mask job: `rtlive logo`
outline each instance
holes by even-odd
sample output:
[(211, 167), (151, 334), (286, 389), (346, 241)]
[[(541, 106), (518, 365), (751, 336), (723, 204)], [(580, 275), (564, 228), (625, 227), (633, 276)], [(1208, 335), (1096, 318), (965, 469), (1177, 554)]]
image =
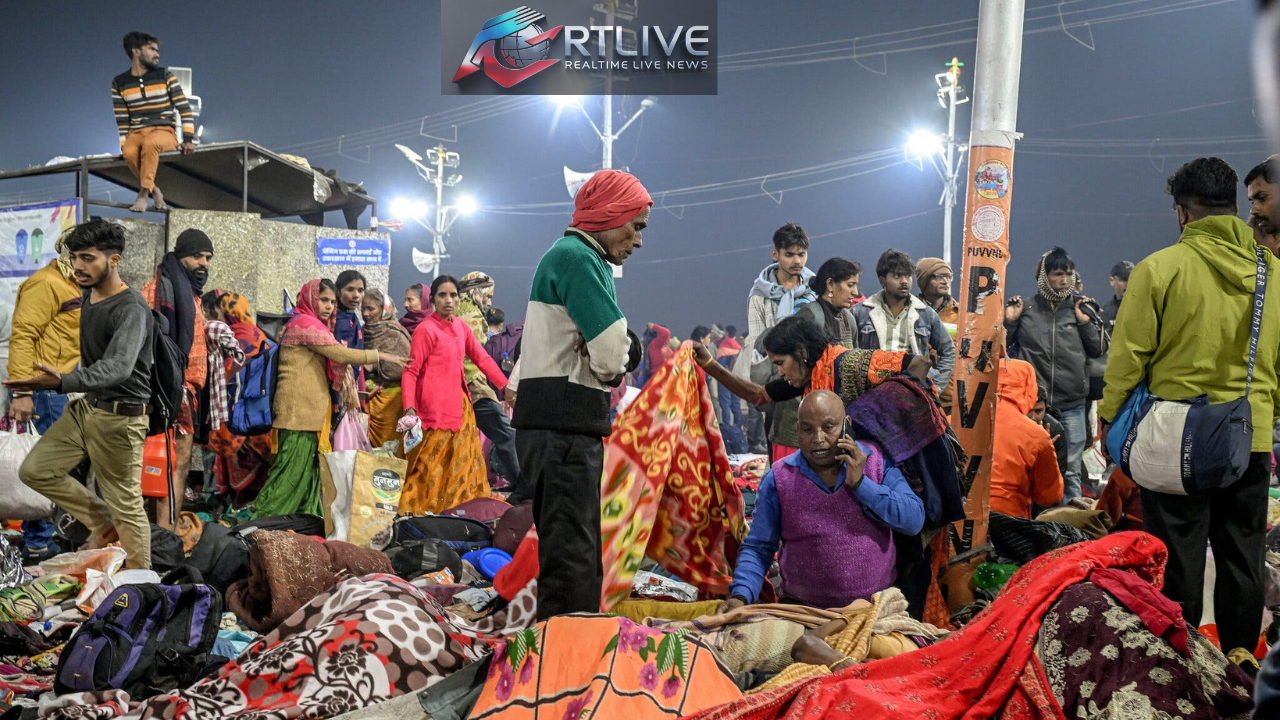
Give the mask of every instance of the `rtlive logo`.
[(558, 63), (559, 59), (549, 58), (551, 42), (565, 29), (565, 63), (575, 69), (602, 69), (606, 63), (568, 60), (574, 50), (586, 57), (592, 57), (586, 46), (593, 32), (597, 35), (599, 55), (603, 53), (607, 35), (614, 35), (612, 46), (619, 59), (606, 61), (616, 70), (657, 70), (662, 69), (695, 70), (708, 68), (708, 60), (674, 61), (649, 60), (651, 46), (669, 59), (682, 45), (689, 56), (704, 57), (710, 52), (699, 48), (709, 42), (709, 26), (678, 26), (667, 38), (659, 26), (644, 26), (638, 40), (640, 46), (629, 51), (622, 47), (623, 28), (619, 26), (557, 26), (544, 32), (536, 23), (546, 19), (542, 12), (522, 6), (486, 21), (475, 37), (452, 81), (456, 83), (482, 69), (485, 75), (504, 88), (509, 88)]

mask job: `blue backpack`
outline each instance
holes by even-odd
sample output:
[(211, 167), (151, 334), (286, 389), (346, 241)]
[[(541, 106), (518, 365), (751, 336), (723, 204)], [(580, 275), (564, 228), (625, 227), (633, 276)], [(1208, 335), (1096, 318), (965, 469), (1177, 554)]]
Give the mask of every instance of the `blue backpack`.
[(228, 428), (231, 433), (240, 436), (254, 436), (264, 434), (271, 430), (273, 421), (273, 403), (278, 366), (279, 346), (269, 341), (263, 341), (257, 354), (248, 360), (237, 374), (235, 391), (230, 399), (232, 408)]

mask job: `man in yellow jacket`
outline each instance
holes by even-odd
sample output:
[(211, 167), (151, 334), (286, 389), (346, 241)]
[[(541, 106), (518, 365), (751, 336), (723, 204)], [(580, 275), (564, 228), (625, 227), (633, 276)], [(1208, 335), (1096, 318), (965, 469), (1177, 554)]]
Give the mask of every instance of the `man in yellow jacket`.
[[(9, 378), (26, 378), (38, 374), (37, 363), (65, 373), (72, 371), (80, 361), (79, 330), (82, 296), (69, 260), (59, 257), (34, 273), (19, 286), (13, 316), (7, 372)], [(62, 415), (68, 399), (54, 390), (13, 393), (8, 415), (16, 422), (32, 422), (35, 430), (42, 434)], [(29, 558), (40, 558), (57, 550), (49, 547), (55, 528), (49, 519), (23, 522), (24, 544)], [(61, 548), (63, 552), (77, 548)]]
[[(1105, 378), (1106, 388), (1098, 413), (1108, 425), (1134, 388), (1145, 378), (1153, 395), (1166, 400), (1184, 400), (1206, 395), (1213, 404), (1234, 400), (1245, 394), (1257, 260), (1252, 228), (1235, 216), (1237, 173), (1219, 158), (1200, 158), (1179, 168), (1167, 181), (1182, 232), (1179, 243), (1153, 254), (1135, 266), (1117, 316)], [(1280, 285), (1273, 281), (1267, 291), (1249, 400), (1253, 417), (1253, 443), (1249, 466), (1242, 478), (1229, 487), (1205, 495), (1185, 496), (1141, 490), (1144, 528), (1168, 545), (1169, 555), (1163, 592), (1181, 605), (1188, 625), (1200, 625), (1207, 544), (1211, 541), (1216, 565), (1215, 616), (1223, 649), (1252, 649), (1257, 645), (1264, 600), (1265, 529), (1270, 468), (1271, 432), (1280, 399), (1275, 366), (1280, 349)], [(1270, 278), (1280, 272), (1280, 261), (1265, 253)]]

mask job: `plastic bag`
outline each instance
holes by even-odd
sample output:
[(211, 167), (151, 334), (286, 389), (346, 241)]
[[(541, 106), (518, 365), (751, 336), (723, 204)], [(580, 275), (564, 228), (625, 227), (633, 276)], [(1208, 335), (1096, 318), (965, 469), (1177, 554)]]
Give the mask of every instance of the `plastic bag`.
[(327, 539), (345, 541), (361, 547), (384, 548), (390, 541), (392, 524), (397, 512), (402, 488), (407, 472), (407, 464), (404, 460), (356, 451), (342, 451), (325, 454), (321, 469), (322, 493)]
[(372, 452), (373, 449), (366, 433), (362, 427), (360, 421), (351, 413), (345, 413), (339, 423), (333, 438), (332, 447), (335, 452), (348, 451), (357, 451)]
[(423, 439), (420, 419), (415, 415), (408, 415), (403, 417), (398, 421), (396, 429), (400, 433), (404, 433), (404, 451), (407, 454), (417, 446)]
[(321, 485), (326, 539), (331, 540), (347, 541), (350, 523), (351, 496), (357, 450), (342, 450), (321, 455)]
[(87, 578), (87, 571), (91, 569), (107, 575), (113, 575), (123, 566), (127, 553), (120, 547), (112, 547), (64, 553), (38, 564), (44, 574), (63, 574), (73, 576), (83, 583)]
[(52, 518), (55, 505), (48, 499), (23, 484), (18, 477), (19, 468), (40, 437), (29, 422), (24, 425), (25, 432), (9, 429), (8, 418), (0, 423), (0, 517), (16, 520), (39, 520)]
[(4, 537), (0, 535), (0, 588), (16, 587), (29, 582), (32, 578), (25, 570), (22, 563), (20, 551), (15, 547), (11, 546)]

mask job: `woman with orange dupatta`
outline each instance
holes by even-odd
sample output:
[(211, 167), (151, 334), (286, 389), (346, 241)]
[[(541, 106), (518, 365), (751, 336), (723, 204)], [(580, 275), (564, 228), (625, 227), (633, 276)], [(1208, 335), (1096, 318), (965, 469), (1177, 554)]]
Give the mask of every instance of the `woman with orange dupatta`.
[[(237, 506), (253, 499), (254, 495), (264, 482), (272, 456), (270, 436), (266, 434), (250, 437), (239, 436), (231, 433), (226, 423), (210, 433), (208, 446), (215, 454), (214, 472), (217, 492), (224, 495), (233, 494), (233, 504)], [(257, 356), (265, 343), (268, 348), (275, 346), (255, 324), (252, 310), (247, 298), (235, 292), (216, 289), (202, 297), (203, 307), (213, 307), (219, 319), (230, 327), (247, 359)], [(234, 397), (236, 379), (229, 360), (226, 368), (228, 393)]]
[(278, 371), (273, 406), (273, 430), (277, 435), (277, 450), (265, 484), (256, 501), (256, 517), (301, 513), (321, 515), (319, 453), (329, 451), (329, 427), (332, 410), (330, 391), (336, 391), (347, 409), (358, 407), (349, 366), (389, 362), (404, 366), (405, 358), (375, 351), (351, 349), (339, 342), (332, 334), (336, 304), (336, 289), (331, 280), (311, 280), (300, 290), (293, 317), (281, 332)]
[(835, 392), (846, 405), (871, 388), (891, 376), (906, 372), (918, 378), (926, 378), (930, 365), (928, 357), (903, 352), (851, 349), (830, 343), (823, 329), (805, 318), (793, 316), (780, 321), (765, 337), (763, 343), (768, 356), (778, 370), (779, 378), (761, 386), (739, 377), (716, 362), (708, 350), (699, 343), (694, 343), (695, 360), (704, 371), (732, 393), (757, 406), (801, 397), (814, 390), (830, 390)]

